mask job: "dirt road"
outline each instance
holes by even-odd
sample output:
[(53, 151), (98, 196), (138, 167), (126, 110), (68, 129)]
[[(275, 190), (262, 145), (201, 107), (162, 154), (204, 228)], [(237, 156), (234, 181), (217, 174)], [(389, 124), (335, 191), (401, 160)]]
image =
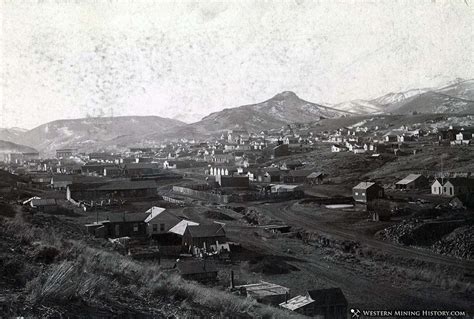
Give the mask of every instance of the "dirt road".
[[(269, 206), (263, 205), (257, 206), (271, 217), (279, 219), (292, 226), (296, 226), (308, 230), (313, 231), (339, 239), (357, 241), (371, 248), (375, 248), (387, 253), (400, 256), (437, 264), (445, 265), (456, 268), (468, 274), (474, 275), (474, 262), (470, 261), (461, 261), (453, 257), (444, 256), (426, 250), (402, 246), (390, 242), (378, 240), (356, 231), (357, 230), (342, 229), (329, 222), (323, 218), (321, 218), (315, 213), (315, 209), (302, 208), (297, 201), (278, 203)], [(332, 213), (336, 214), (338, 213), (335, 209)]]

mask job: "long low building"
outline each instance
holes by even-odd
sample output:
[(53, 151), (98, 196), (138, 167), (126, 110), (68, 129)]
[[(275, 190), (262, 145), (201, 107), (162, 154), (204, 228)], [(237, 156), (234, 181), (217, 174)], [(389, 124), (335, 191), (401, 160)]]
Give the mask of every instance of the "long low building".
[(428, 180), (423, 175), (419, 174), (410, 174), (395, 184), (396, 188), (396, 189), (409, 190), (427, 188), (428, 184)]
[(121, 198), (144, 197), (151, 197), (157, 195), (157, 187), (156, 182), (152, 180), (138, 181), (122, 180), (124, 181), (114, 181), (102, 183), (84, 183), (68, 185), (66, 196), (67, 200), (91, 200), (107, 198)]

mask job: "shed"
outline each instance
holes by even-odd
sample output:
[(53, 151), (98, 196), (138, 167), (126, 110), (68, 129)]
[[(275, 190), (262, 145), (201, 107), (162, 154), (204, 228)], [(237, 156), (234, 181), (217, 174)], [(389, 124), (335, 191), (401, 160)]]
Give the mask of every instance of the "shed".
[(236, 286), (235, 288), (239, 290), (242, 295), (250, 297), (256, 300), (261, 303), (273, 305), (278, 305), (286, 300), (290, 293), (290, 289), (279, 285), (263, 281), (258, 283)]
[(30, 202), (30, 207), (35, 208), (39, 211), (44, 212), (52, 212), (56, 211), (58, 207), (56, 199), (32, 199)]

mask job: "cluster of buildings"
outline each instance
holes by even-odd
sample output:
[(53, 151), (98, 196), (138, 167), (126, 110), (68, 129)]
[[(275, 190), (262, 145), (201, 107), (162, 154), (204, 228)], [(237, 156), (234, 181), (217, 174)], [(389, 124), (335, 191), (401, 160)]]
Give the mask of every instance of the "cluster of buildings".
[(397, 155), (406, 155), (415, 153), (422, 150), (418, 147), (424, 143), (435, 143), (439, 145), (465, 146), (474, 144), (474, 129), (461, 127), (457, 128), (450, 127), (446, 129), (430, 129), (426, 128), (410, 127), (404, 125), (397, 129), (391, 129), (387, 126), (382, 128), (377, 126), (359, 126), (348, 128), (344, 127), (338, 129), (333, 132), (323, 134), (321, 141), (331, 144), (331, 152), (351, 152), (355, 154), (360, 154), (369, 153), (374, 154), (389, 153)]
[[(414, 127), (402, 127), (393, 131), (388, 127), (370, 126), (363, 124), (348, 128), (341, 128), (332, 132), (312, 133), (309, 125), (297, 124), (258, 133), (249, 133), (244, 130), (230, 130), (212, 141), (200, 142), (184, 140), (155, 147), (134, 147), (120, 153), (105, 152), (83, 153), (74, 148), (58, 149), (55, 158), (41, 159), (38, 153), (8, 154), (3, 156), (4, 168), (24, 178), (16, 185), (20, 188), (51, 189), (65, 195), (63, 199), (87, 211), (97, 207), (106, 208), (108, 217), (85, 225), (91, 235), (112, 240), (127, 238), (147, 243), (154, 242), (159, 244), (160, 255), (178, 257), (182, 260), (175, 265), (183, 278), (204, 282), (215, 281), (220, 270), (214, 259), (227, 258), (234, 244), (227, 239), (225, 223), (203, 223), (194, 221), (172, 209), (150, 205), (148, 210), (141, 212), (114, 211), (113, 205), (121, 205), (128, 200), (162, 200), (172, 204), (185, 203), (187, 198), (212, 203), (246, 202), (271, 199), (282, 200), (304, 197), (306, 188), (327, 182), (328, 175), (319, 168), (292, 159), (291, 155), (313, 151), (317, 143), (331, 143), (331, 151), (375, 154), (388, 153), (397, 155), (413, 153), (419, 143), (433, 142), (439, 145), (472, 145), (474, 131), (455, 127), (433, 132)], [(262, 282), (235, 286), (232, 278), (231, 290), (236, 293), (304, 315), (327, 318), (344, 318), (347, 314), (347, 300), (339, 288), (311, 290), (301, 295), (291, 297), (289, 288), (267, 282)], [(474, 179), (469, 174), (437, 178), (416, 174), (410, 174), (392, 185), (396, 192), (417, 192), (450, 198), (456, 198), (465, 203), (474, 200)], [(377, 182), (363, 181), (352, 188), (352, 200), (357, 204), (366, 205), (387, 197), (387, 188)], [(23, 202), (29, 209), (45, 212), (53, 212), (61, 206), (58, 199), (33, 197)], [(179, 179), (180, 185), (173, 185), (164, 193), (159, 186), (161, 180)], [(390, 218), (374, 212), (374, 221)]]
[[(436, 196), (442, 196), (446, 198), (455, 198), (465, 205), (472, 206), (474, 203), (474, 180), (470, 173), (458, 174), (460, 173), (444, 178), (429, 178), (421, 174), (410, 174), (395, 183), (395, 189), (401, 191), (407, 191), (413, 193), (417, 192), (420, 194), (429, 194)], [(367, 204), (378, 199), (385, 199), (385, 190), (383, 186), (375, 182), (364, 181), (353, 187), (352, 192), (353, 198), (356, 203), (360, 203)]]

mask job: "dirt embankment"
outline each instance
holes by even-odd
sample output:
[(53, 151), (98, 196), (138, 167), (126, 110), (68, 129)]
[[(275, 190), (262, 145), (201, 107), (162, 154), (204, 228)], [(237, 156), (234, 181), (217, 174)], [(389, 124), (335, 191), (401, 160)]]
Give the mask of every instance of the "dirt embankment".
[(467, 222), (463, 220), (457, 221), (437, 221), (407, 220), (399, 224), (394, 225), (378, 232), (375, 236), (385, 240), (389, 240), (407, 246), (421, 246), (442, 254), (454, 256), (459, 258), (472, 259), (474, 255), (474, 236), (472, 233), (474, 226), (470, 225), (465, 226)]

